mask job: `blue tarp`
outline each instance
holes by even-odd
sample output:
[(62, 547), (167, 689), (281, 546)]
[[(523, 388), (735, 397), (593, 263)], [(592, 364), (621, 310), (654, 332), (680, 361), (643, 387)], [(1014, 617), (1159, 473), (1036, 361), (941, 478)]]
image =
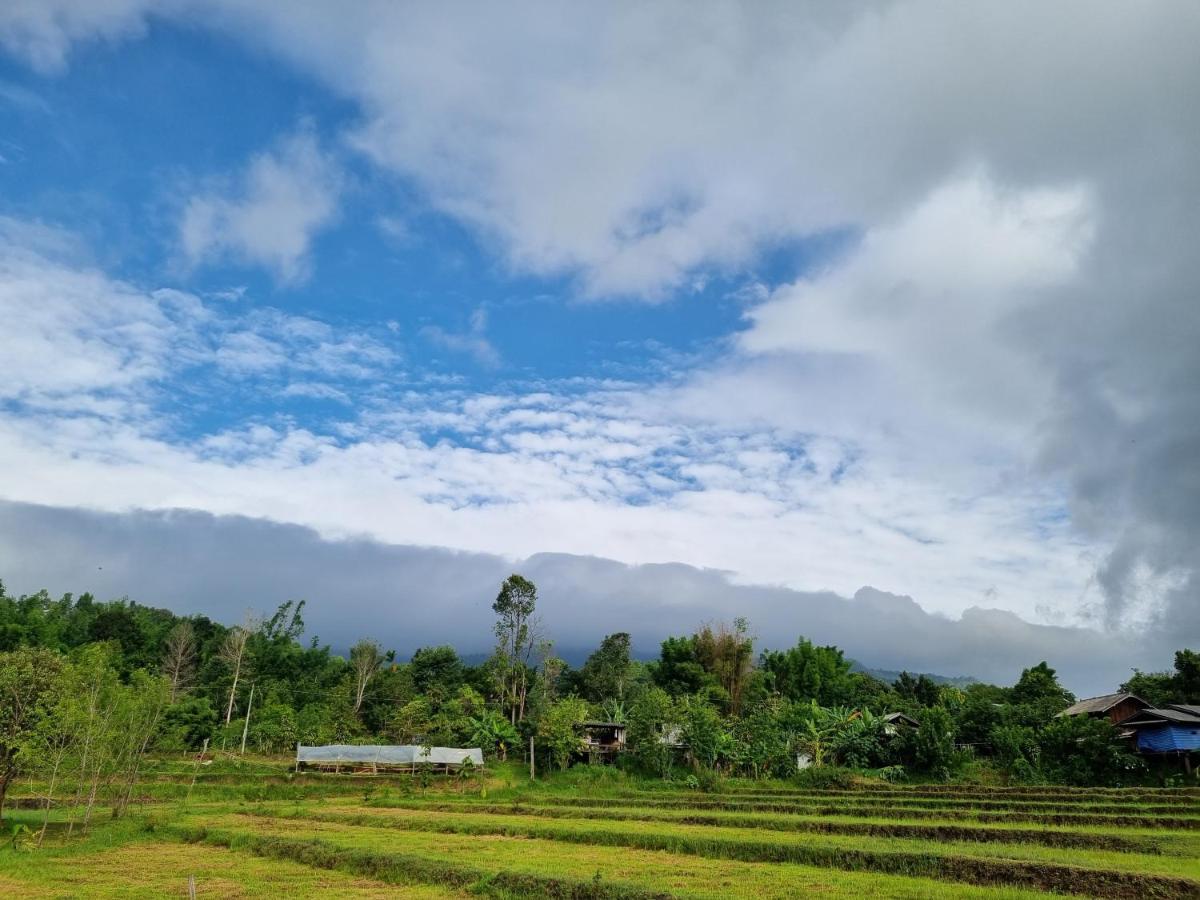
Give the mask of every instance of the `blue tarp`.
[(1137, 739), (1138, 751), (1148, 753), (1158, 753), (1200, 750), (1200, 726), (1164, 723), (1165, 724), (1138, 728)]

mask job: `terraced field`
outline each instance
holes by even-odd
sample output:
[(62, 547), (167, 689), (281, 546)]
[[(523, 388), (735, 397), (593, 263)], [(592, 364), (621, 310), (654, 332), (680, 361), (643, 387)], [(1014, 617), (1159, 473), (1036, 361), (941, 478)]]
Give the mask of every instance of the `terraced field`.
[(80, 846), (56, 844), (37, 852), (0, 851), (0, 893), (25, 896), (79, 896), (84, 883), (93, 896), (181, 896), (188, 874), (195, 878), (198, 896), (379, 896), (452, 897), (470, 894), (509, 897), (789, 897), (809, 892), (828, 897), (1032, 897), (1055, 893), (1107, 898), (1200, 897), (1200, 792), (1192, 790), (957, 789), (943, 786), (820, 791), (746, 784), (704, 794), (652, 783), (587, 786), (582, 782), (440, 785), (424, 796), (408, 782), (343, 778), (301, 778), (272, 791), (245, 787), (242, 798), (230, 796), (237, 786), (215, 778), (184, 805), (167, 789), (149, 791), (146, 804), (129, 820), (101, 827)]

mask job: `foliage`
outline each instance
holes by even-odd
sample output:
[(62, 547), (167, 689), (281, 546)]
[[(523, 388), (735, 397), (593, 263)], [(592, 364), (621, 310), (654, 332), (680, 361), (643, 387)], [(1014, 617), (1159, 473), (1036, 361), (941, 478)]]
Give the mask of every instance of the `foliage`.
[(497, 639), (496, 656), (496, 671), (501, 696), (510, 713), (510, 722), (514, 724), (525, 717), (525, 707), (528, 689), (530, 656), (537, 641), (535, 613), (537, 596), (536, 585), (517, 574), (513, 574), (503, 583), (492, 608), (497, 617), (494, 630)]
[(1055, 719), (1043, 729), (1039, 737), (1041, 769), (1049, 780), (1055, 783), (1080, 786), (1093, 785), (1123, 785), (1145, 768), (1142, 761), (1127, 750), (1116, 729), (1109, 721), (1085, 716), (1069, 716)]
[(631, 665), (630, 653), (631, 639), (628, 633), (620, 632), (604, 637), (598, 649), (588, 657), (579, 673), (579, 681), (585, 698), (599, 704), (610, 697), (619, 700), (624, 698)]
[(760, 658), (760, 667), (768, 677), (768, 683), (784, 698), (794, 701), (808, 702), (814, 700), (825, 707), (850, 703), (853, 686), (850, 676), (851, 663), (845, 659), (843, 652), (834, 646), (820, 647), (801, 637), (796, 646), (784, 651), (764, 651)]
[(578, 726), (588, 719), (588, 707), (586, 701), (573, 696), (558, 701), (551, 705), (539, 719), (536, 730), (536, 739), (538, 746), (547, 751), (553, 764), (560, 769), (565, 769), (573, 756), (581, 750), (581, 735)]

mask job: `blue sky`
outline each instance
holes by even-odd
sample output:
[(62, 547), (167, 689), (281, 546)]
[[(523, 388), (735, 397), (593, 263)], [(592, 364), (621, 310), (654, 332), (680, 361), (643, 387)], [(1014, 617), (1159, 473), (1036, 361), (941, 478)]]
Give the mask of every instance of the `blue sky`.
[[(1182, 337), (1197, 315), (1188, 241), (1195, 222), (1177, 200), (1195, 189), (1192, 22), (1156, 9), (1129, 23), (1119, 11), (1017, 3), (991, 15), (916, 1), (840, 5), (834, 10), (675, 4), (583, 10), (532, 1), (515, 16), (484, 5), (450, 11), (388, 3), (283, 5), (212, 0), (50, 0), (0, 12), (0, 345), (9, 378), (0, 394), (0, 500), (123, 515), (180, 509), (308, 527), (328, 542), (361, 536), (388, 545), (491, 554), (515, 564), (540, 552), (713, 569), (730, 582), (850, 596), (863, 584), (913, 597), (924, 610), (953, 618), (976, 606), (1002, 610), (1044, 625), (1155, 630), (1170, 616), (1195, 621), (1197, 504), (1175, 503), (1192, 444), (1194, 348)], [(21, 554), (18, 537), (0, 545), (0, 564)]]

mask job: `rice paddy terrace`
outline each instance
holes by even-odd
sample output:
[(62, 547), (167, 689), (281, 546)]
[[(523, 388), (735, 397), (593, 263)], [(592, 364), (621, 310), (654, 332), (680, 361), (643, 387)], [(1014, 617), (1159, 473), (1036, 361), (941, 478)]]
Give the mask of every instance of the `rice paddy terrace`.
[[(66, 839), (56, 810), (41, 850), (23, 833), (0, 852), (0, 895), (28, 897), (186, 897), (189, 877), (199, 897), (310, 896), (349, 897), (790, 897), (810, 892), (829, 897), (1036, 897), (1051, 893), (1103, 898), (1200, 897), (1200, 791), (1193, 789), (1092, 789), (925, 786), (820, 790), (742, 781), (709, 793), (604, 775), (598, 778), (562, 776), (531, 784), (508, 769), (483, 779), (442, 781), (424, 789), (411, 778), (287, 777), (281, 765), (202, 774), (190, 788), (190, 776), (164, 765), (144, 787), (141, 805), (119, 822), (101, 818), (86, 837)], [(44, 820), (33, 784), (5, 816), (36, 831)]]

